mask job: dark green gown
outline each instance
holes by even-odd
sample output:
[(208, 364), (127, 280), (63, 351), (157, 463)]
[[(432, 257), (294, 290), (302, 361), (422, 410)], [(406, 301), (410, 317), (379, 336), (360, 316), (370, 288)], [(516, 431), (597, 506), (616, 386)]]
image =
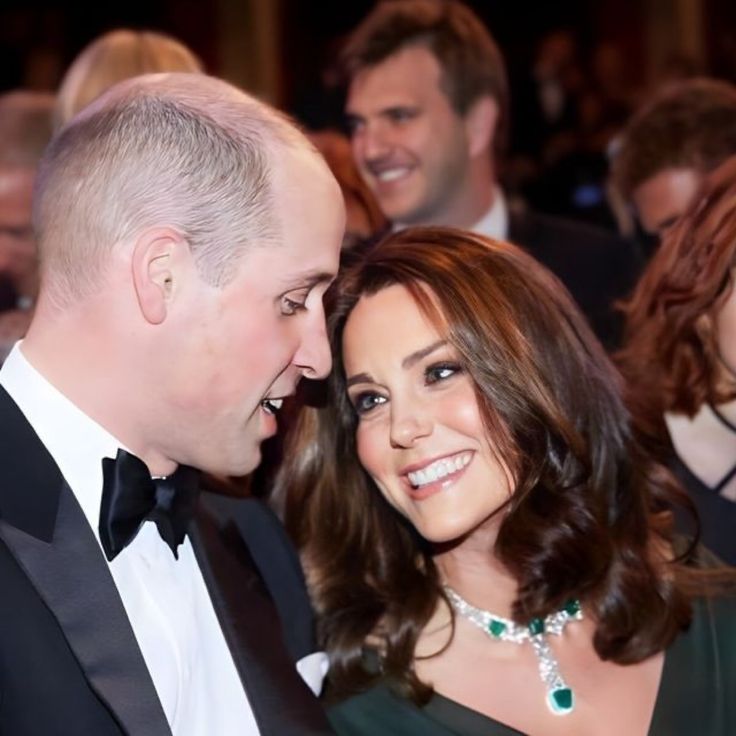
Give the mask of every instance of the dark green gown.
[[(699, 601), (695, 604), (693, 621), (688, 631), (680, 635), (666, 653), (662, 676), (648, 736), (736, 736), (736, 597)], [(384, 681), (367, 691), (352, 697), (331, 708), (328, 715), (338, 736), (519, 736), (520, 732), (439, 695), (435, 694), (427, 706), (420, 708), (394, 694)]]

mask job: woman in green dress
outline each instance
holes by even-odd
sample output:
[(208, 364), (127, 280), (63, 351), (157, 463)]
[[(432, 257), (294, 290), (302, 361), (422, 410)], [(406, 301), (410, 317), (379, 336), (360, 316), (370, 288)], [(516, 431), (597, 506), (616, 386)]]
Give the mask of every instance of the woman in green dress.
[(353, 736), (545, 735), (722, 735), (736, 733), (736, 607), (726, 570), (703, 570), (691, 545), (676, 551), (672, 536), (673, 508), (686, 500), (667, 471), (642, 451), (620, 396), (618, 376), (559, 281), (518, 248), (447, 228), (412, 228), (392, 235), (343, 274), (329, 324), (335, 359), (327, 408), (301, 417), (313, 430), (296, 431), (296, 442), (312, 452), (290, 454), (291, 493), (286, 520), (297, 524), (324, 639), (330, 654), (330, 717), (337, 734)]

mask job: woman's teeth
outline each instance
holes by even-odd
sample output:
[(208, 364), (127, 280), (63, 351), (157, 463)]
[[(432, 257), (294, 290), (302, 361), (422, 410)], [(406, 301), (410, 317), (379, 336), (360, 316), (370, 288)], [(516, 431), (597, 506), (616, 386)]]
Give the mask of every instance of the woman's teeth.
[(472, 458), (472, 453), (466, 452), (455, 456), (438, 460), (419, 470), (407, 473), (409, 481), (414, 488), (418, 488), (455, 473), (467, 466)]

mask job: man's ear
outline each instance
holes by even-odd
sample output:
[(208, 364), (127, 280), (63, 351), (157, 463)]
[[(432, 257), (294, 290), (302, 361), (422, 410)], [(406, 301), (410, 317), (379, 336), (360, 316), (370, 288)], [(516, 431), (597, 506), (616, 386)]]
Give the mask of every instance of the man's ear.
[(139, 305), (144, 318), (151, 324), (160, 324), (165, 320), (171, 300), (184, 277), (184, 270), (189, 266), (192, 259), (188, 243), (180, 233), (171, 228), (154, 228), (145, 231), (138, 237), (134, 245), (131, 263), (134, 287)]
[(465, 116), (465, 124), (468, 143), (468, 152), (471, 157), (483, 155), (492, 148), (499, 117), (499, 109), (497, 101), (490, 96), (484, 95), (476, 100), (470, 107)]

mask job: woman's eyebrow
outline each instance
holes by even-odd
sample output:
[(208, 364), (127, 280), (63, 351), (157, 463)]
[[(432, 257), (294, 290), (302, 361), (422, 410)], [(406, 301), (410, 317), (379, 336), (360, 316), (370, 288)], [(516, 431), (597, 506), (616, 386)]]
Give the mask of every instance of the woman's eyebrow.
[[(402, 368), (406, 369), (411, 367), (435, 351), (447, 344), (447, 340), (441, 339), (425, 347), (413, 352), (402, 360)], [(357, 383), (375, 383), (370, 374), (363, 372), (349, 377), (346, 382), (346, 389)]]

